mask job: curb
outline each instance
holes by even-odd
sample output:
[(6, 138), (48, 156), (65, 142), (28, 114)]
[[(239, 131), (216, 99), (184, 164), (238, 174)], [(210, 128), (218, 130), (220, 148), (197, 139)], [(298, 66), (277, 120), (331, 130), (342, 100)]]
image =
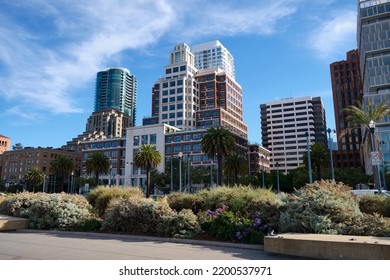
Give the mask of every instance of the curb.
[(160, 237), (145, 236), (122, 234), (107, 233), (87, 232), (59, 231), (60, 230), (41, 230), (22, 229), (17, 232), (50, 234), (62, 236), (73, 236), (81, 238), (86, 237), (94, 238), (115, 239), (119, 239), (133, 241), (147, 241), (164, 242), (168, 242), (182, 244), (187, 244), (207, 246), (223, 247), (232, 248), (238, 248), (250, 250), (259, 250), (264, 251), (264, 245), (249, 244), (245, 244), (225, 242), (212, 241), (189, 239), (170, 238)]

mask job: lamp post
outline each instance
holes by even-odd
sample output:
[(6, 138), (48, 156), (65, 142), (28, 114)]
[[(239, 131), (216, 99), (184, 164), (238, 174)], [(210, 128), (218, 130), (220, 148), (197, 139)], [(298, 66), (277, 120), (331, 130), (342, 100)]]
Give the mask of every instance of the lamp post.
[(72, 171), (71, 174), (70, 190), (70, 193), (74, 193), (74, 189), (73, 191), (74, 185), (74, 171)]
[(277, 193), (280, 193), (280, 189), (279, 174), (279, 164), (280, 163), (276, 162), (277, 172)]
[(191, 186), (190, 173), (191, 157), (191, 155), (189, 154), (187, 154), (188, 160), (188, 192), (191, 193)]
[(210, 172), (210, 187), (212, 187), (213, 183), (213, 178), (212, 174), (213, 168), (213, 162), (211, 159)]
[(172, 160), (173, 162), (173, 158), (171, 155), (170, 160), (170, 193), (174, 192), (173, 191), (173, 167)]
[(307, 138), (307, 147), (308, 163), (308, 170), (309, 178), (309, 182), (311, 185), (313, 181), (312, 178), (312, 170), (311, 165), (310, 148), (310, 136), (309, 132), (306, 132), (305, 134)]
[(263, 155), (261, 156), (262, 162), (262, 188), (266, 187), (265, 186), (264, 173), (264, 156)]
[(179, 192), (182, 192), (182, 174), (181, 170), (182, 166), (181, 167), (182, 163), (182, 157), (183, 155), (181, 151), (178, 155), (179, 157)]
[[(333, 129), (328, 128), (327, 130), (329, 137), (328, 144), (330, 152), (330, 156), (331, 172), (332, 180), (335, 180), (334, 171), (334, 165), (333, 161), (332, 148), (330, 135), (332, 131), (332, 130)], [(335, 134), (335, 130), (333, 130), (333, 131)]]
[[(373, 153), (377, 154), (376, 153), (376, 146), (374, 136), (375, 138), (374, 132), (375, 134), (375, 123), (372, 119), (369, 123), (370, 132), (372, 137), (371, 137), (372, 142), (373, 152), (371, 155), (371, 157), (373, 157)], [(375, 164), (375, 170), (374, 175), (378, 190), (379, 193), (381, 193), (381, 181), (379, 175), (380, 175), (379, 172), (378, 164)]]
[(133, 171), (133, 162), (127, 162), (126, 165), (130, 165), (130, 180), (129, 184), (131, 188), (133, 185), (132, 181), (133, 177), (132, 179)]

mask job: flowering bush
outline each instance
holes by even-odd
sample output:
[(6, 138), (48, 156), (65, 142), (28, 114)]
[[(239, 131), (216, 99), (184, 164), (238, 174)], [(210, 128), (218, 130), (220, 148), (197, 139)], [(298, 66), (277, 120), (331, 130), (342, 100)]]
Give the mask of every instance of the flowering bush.
[(188, 209), (184, 209), (177, 213), (175, 212), (171, 215), (161, 217), (161, 220), (157, 228), (157, 234), (160, 236), (164, 236), (178, 238), (190, 238), (200, 232), (200, 227), (197, 218), (197, 216), (193, 214), (192, 210)]
[(224, 205), (220, 208), (218, 208), (214, 211), (208, 210), (205, 212), (200, 212), (198, 215), (202, 229), (206, 231), (213, 236), (222, 240), (237, 241), (248, 243), (263, 243), (263, 239), (267, 231), (268, 227), (264, 225), (259, 217), (259, 213), (256, 213), (252, 216), (248, 218), (243, 215), (239, 212), (228, 211), (229, 207)]

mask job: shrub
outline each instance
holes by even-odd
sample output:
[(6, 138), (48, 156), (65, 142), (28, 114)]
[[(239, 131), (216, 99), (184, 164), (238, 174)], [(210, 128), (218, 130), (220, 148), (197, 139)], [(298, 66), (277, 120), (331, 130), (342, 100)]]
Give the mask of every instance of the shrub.
[(162, 216), (157, 228), (157, 234), (160, 236), (172, 237), (177, 238), (191, 238), (201, 231), (201, 229), (196, 216), (190, 209), (184, 209), (179, 212), (175, 212), (171, 215), (166, 216)]
[(210, 234), (218, 239), (230, 241), (237, 241), (249, 243), (263, 243), (263, 239), (268, 228), (264, 225), (259, 217), (258, 213), (255, 213), (251, 218), (247, 218), (239, 212), (231, 212), (225, 205), (220, 208), (218, 208), (214, 211), (208, 210), (205, 212), (200, 212), (198, 216), (202, 228)]
[(240, 186), (230, 187), (222, 186), (224, 187), (219, 187), (208, 190), (203, 190), (197, 193), (198, 201), (202, 202), (202, 209), (209, 209), (214, 210), (224, 205), (228, 205), (232, 211), (242, 211), (245, 206), (254, 199), (263, 198), (263, 199), (270, 198), (270, 199), (275, 198), (276, 195), (271, 190), (265, 189), (255, 189), (251, 187), (247, 186)]
[(379, 236), (390, 237), (390, 219), (384, 218), (380, 215), (376, 213), (372, 214), (374, 215), (368, 214), (363, 214), (363, 217), (354, 221), (347, 229), (347, 234), (351, 235), (374, 236)]
[(323, 181), (317, 182), (295, 191), (295, 193), (289, 196), (280, 217), (280, 230), (284, 232), (317, 233), (322, 233), (341, 234), (345, 232), (347, 225), (353, 224), (353, 221), (362, 217), (357, 200), (349, 190), (350, 188), (342, 183), (336, 183), (333, 181)]
[(379, 195), (359, 195), (357, 197), (359, 204), (360, 209), (363, 213), (372, 214), (377, 213), (385, 217), (390, 217), (390, 197), (383, 196)]
[(269, 230), (273, 230), (278, 233), (279, 229), (279, 221), (281, 212), (285, 203), (282, 199), (284, 194), (280, 194), (273, 199), (269, 198), (256, 198), (251, 201), (244, 207), (243, 212), (249, 217), (255, 215), (257, 215), (268, 228)]
[(169, 206), (165, 199), (157, 202), (152, 199), (149, 199), (137, 197), (131, 197), (126, 199), (124, 198), (115, 199), (111, 201), (104, 216), (103, 230), (115, 231), (119, 231), (136, 234), (148, 234), (153, 235), (156, 233), (158, 224), (162, 216), (167, 216), (172, 215), (173, 211)]
[(24, 192), (11, 195), (5, 202), (1, 204), (4, 213), (8, 215), (18, 216), (28, 218), (30, 223), (30, 228), (43, 229), (77, 229), (82, 222), (93, 217), (90, 211), (92, 208), (84, 197), (77, 195), (71, 195), (63, 193), (59, 194), (33, 193)]
[(21, 192), (22, 193), (18, 193), (12, 194), (7, 196), (5, 201), (3, 201), (0, 205), (0, 213), (11, 216), (15, 216), (22, 217), (21, 213), (24, 209), (28, 209), (36, 198), (43, 194), (39, 193)]
[(127, 198), (135, 196), (143, 198), (144, 194), (141, 189), (137, 188), (127, 188), (115, 187), (109, 188), (101, 186), (92, 190), (86, 197), (87, 199), (99, 216), (103, 216), (111, 200), (115, 198)]
[(176, 192), (167, 198), (169, 205), (173, 210), (180, 211), (184, 209), (191, 209), (196, 215), (201, 208), (201, 203), (198, 199), (197, 195), (193, 194), (180, 193)]

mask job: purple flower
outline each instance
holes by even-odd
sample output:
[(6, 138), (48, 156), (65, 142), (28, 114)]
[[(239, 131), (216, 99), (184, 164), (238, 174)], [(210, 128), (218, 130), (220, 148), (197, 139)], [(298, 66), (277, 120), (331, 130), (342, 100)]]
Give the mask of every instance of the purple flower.
[(236, 238), (239, 240), (241, 240), (243, 236), (242, 236), (241, 232), (237, 231), (239, 232), (236, 232)]
[(237, 223), (236, 221), (236, 226), (240, 226), (244, 224), (240, 221), (238, 221)]

